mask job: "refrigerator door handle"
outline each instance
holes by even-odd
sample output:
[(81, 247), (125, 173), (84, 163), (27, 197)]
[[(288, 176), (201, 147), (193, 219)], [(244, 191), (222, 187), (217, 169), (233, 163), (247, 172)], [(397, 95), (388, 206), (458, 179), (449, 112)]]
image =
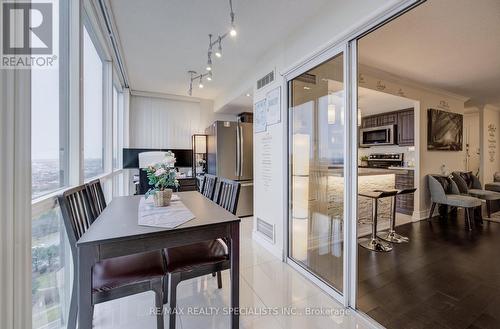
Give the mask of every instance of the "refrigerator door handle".
[(244, 147), (244, 138), (243, 129), (241, 125), (238, 126), (238, 127), (240, 131), (239, 135), (240, 137), (239, 141), (240, 143), (240, 160), (239, 173), (240, 179), (243, 174), (244, 155), (243, 149)]
[(236, 169), (235, 176), (239, 177), (240, 175), (240, 162), (241, 158), (240, 139), (241, 139), (239, 126), (238, 124), (236, 131), (237, 138), (236, 145)]

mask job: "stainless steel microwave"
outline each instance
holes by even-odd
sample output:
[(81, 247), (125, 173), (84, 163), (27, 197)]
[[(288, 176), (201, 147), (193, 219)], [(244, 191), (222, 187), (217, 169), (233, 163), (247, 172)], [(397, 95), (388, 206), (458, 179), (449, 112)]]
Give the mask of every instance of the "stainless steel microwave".
[(396, 144), (396, 125), (387, 125), (385, 126), (374, 127), (368, 128), (364, 128), (360, 129), (360, 145), (365, 147), (381, 145), (391, 145)]

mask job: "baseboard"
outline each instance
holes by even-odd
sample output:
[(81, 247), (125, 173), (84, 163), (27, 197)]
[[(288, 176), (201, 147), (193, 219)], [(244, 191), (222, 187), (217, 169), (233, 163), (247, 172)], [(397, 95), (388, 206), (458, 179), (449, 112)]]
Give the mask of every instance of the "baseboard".
[(414, 211), (412, 216), (412, 220), (415, 222), (423, 220), (426, 220), (428, 217), (430, 212), (430, 208), (425, 210), (419, 211)]
[(252, 231), (252, 239), (278, 259), (282, 261), (284, 261), (284, 254), (283, 249), (278, 247), (273, 243), (256, 231), (254, 231), (256, 230)]

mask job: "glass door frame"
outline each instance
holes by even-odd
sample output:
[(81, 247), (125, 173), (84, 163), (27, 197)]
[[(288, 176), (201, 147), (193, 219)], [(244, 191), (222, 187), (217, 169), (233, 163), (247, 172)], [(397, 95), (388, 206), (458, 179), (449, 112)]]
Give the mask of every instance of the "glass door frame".
[[(349, 147), (351, 133), (349, 97), (348, 96), (348, 87), (351, 83), (349, 78), (348, 69), (349, 60), (348, 43), (344, 42), (325, 51), (321, 54), (304, 63), (293, 70), (284, 75), (283, 90), (283, 100), (286, 122), (287, 159), (286, 166), (286, 188), (287, 198), (285, 234), (285, 259), (287, 263), (345, 306), (348, 306), (348, 301), (346, 297), (350, 294), (345, 292), (349, 289), (349, 266), (347, 248), (351, 228), (346, 218), (350, 218), (349, 193), (351, 193), (350, 172), (346, 169), (351, 167), (351, 159)], [(343, 231), (342, 238), (344, 242), (343, 253), (343, 291), (341, 292), (334, 288), (323, 279), (313, 273), (302, 264), (291, 257), (290, 248), (291, 237), (292, 231), (290, 227), (292, 211), (292, 184), (290, 172), (292, 163), (292, 131), (290, 106), (291, 102), (290, 82), (297, 77), (306, 72), (339, 55), (343, 55), (344, 99), (345, 116), (344, 135), (344, 188)]]
[[(336, 42), (332, 43), (327, 47), (311, 56), (307, 59), (285, 71), (282, 84), (282, 109), (287, 113), (282, 117), (286, 120), (285, 139), (287, 144), (285, 156), (287, 160), (284, 167), (286, 178), (285, 192), (287, 197), (285, 206), (286, 220), (284, 227), (284, 261), (346, 307), (352, 309), (362, 316), (369, 323), (378, 327), (378, 323), (367, 315), (356, 308), (357, 282), (357, 258), (358, 250), (356, 221), (351, 219), (357, 218), (357, 186), (358, 182), (357, 171), (358, 140), (357, 111), (358, 103), (357, 94), (358, 88), (357, 59), (357, 43), (359, 39), (376, 29), (421, 4), (427, 0), (403, 0), (379, 12), (378, 16), (372, 17), (367, 23), (362, 25)], [(326, 282), (291, 257), (290, 253), (291, 231), (291, 208), (292, 202), (290, 169), (292, 161), (292, 151), (291, 138), (292, 128), (290, 122), (291, 117), (289, 109), (291, 93), (289, 87), (290, 81), (302, 74), (340, 54), (343, 54), (344, 90), (345, 94), (344, 101), (345, 110), (344, 177), (344, 228), (343, 237), (344, 241), (343, 260), (343, 292), (339, 292)]]

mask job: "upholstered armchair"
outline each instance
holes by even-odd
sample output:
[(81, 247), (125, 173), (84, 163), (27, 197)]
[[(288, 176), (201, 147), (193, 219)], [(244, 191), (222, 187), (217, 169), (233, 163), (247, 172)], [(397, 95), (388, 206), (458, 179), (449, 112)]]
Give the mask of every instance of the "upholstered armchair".
[(470, 212), (470, 208), (481, 207), (481, 200), (473, 197), (460, 194), (460, 191), (456, 183), (450, 177), (439, 175), (428, 175), (428, 181), (432, 204), (430, 213), (428, 219), (430, 221), (437, 204), (464, 208), (465, 212), (465, 219), (469, 230), (472, 230), (472, 226)]

